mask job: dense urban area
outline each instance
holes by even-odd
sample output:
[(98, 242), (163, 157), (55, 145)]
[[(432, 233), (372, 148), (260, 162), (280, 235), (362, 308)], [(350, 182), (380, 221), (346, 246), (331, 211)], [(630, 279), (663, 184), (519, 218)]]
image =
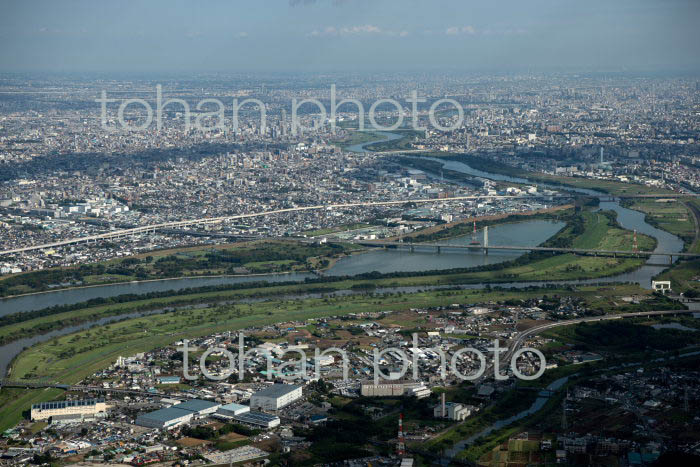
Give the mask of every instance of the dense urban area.
[[(472, 466), (577, 465), (616, 466), (695, 465), (700, 457), (700, 117), (700, 82), (697, 77), (627, 73), (259, 74), (202, 75), (162, 79), (107, 79), (103, 76), (4, 74), (0, 77), (0, 329), (2, 384), (0, 392), (0, 465), (468, 465)], [(224, 102), (223, 118), (205, 112), (198, 104), (207, 98)], [(158, 124), (139, 106), (120, 103), (141, 98), (163, 117)], [(294, 108), (293, 100), (317, 99), (324, 110), (310, 102)], [(400, 103), (372, 105), (389, 97)]]

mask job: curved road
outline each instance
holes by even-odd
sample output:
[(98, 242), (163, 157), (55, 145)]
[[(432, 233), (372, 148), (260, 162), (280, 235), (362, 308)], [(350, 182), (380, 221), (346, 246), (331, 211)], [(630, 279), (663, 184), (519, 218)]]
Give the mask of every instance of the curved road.
[(519, 333), (512, 346), (511, 345), (500, 362), (500, 369), (510, 362), (510, 358), (517, 349), (521, 347), (523, 343), (527, 338), (553, 328), (577, 324), (585, 322), (603, 321), (610, 320), (627, 318), (655, 316), (685, 313), (697, 313), (697, 310), (663, 310), (659, 311), (653, 311), (626, 313), (610, 315), (586, 317), (550, 323), (534, 327)]

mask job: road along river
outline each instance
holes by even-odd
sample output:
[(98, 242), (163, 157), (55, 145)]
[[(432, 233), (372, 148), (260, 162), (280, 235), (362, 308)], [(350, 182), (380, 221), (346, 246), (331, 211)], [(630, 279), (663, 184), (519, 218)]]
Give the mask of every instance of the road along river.
[[(112, 297), (127, 294), (142, 294), (199, 287), (257, 282), (301, 282), (316, 275), (309, 273), (292, 273), (246, 276), (184, 278), (137, 282), (60, 290), (4, 299), (0, 299), (0, 316), (45, 308), (50, 306), (74, 304), (98, 297)], [(374, 250), (342, 259), (325, 273), (330, 276), (346, 276), (371, 272), (422, 271), (470, 267), (507, 261), (518, 257), (522, 253), (505, 251), (493, 252), (486, 256), (479, 251), (425, 251), (413, 253), (394, 250)], [(506, 243), (513, 245), (533, 246), (543, 242), (553, 235), (562, 227), (562, 223), (543, 220), (527, 220), (522, 222), (492, 226), (489, 231), (491, 244)], [(622, 207), (618, 202), (601, 202), (600, 208), (618, 213), (618, 221), (622, 227), (654, 237), (657, 241), (657, 251), (681, 252), (683, 248), (682, 239), (645, 223), (643, 213)], [(24, 348), (49, 339), (108, 322), (125, 318), (130, 315), (122, 315), (63, 329), (21, 340), (0, 347), (0, 374), (4, 374), (7, 364)], [(610, 277), (588, 280), (564, 281), (547, 281), (552, 284), (580, 284), (614, 282), (635, 282), (648, 289), (652, 278), (665, 268), (646, 264), (634, 271)], [(527, 180), (479, 171), (459, 162), (442, 160), (446, 168), (474, 176), (518, 183), (531, 183)], [(504, 287), (525, 287), (544, 284), (529, 282), (510, 282), (497, 284)], [(432, 287), (377, 289), (377, 293), (397, 291), (427, 290)], [(471, 240), (470, 235), (450, 240), (456, 244), (463, 244)], [(469, 284), (461, 287), (472, 289), (482, 288), (486, 284)], [(571, 190), (592, 195), (605, 195), (591, 190)], [(661, 263), (663, 258), (650, 257), (648, 263)], [(353, 150), (361, 150), (372, 142), (357, 145)], [(550, 186), (555, 190), (570, 189), (559, 186)], [(391, 134), (390, 139), (399, 139), (401, 135)], [(340, 291), (335, 294), (348, 293)]]

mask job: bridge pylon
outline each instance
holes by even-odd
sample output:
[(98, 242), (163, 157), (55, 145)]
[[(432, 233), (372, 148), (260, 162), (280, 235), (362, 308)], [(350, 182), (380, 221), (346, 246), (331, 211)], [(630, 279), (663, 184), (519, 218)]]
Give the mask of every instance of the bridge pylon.
[(484, 255), (488, 255), (489, 238), (488, 237), (488, 226), (485, 226), (483, 232), (483, 237)]

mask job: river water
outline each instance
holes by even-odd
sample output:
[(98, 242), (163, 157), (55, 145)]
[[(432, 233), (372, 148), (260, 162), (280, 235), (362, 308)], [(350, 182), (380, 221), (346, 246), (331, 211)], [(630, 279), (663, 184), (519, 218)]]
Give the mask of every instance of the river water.
[[(451, 458), (455, 456), (478, 438), (486, 436), (495, 431), (509, 425), (514, 422), (533, 414), (542, 409), (549, 399), (549, 396), (538, 396), (537, 398), (529, 408), (517, 414), (505, 419), (498, 420), (491, 425), (477, 433), (457, 443), (450, 449), (445, 451), (446, 457)], [(555, 391), (559, 389), (568, 381), (569, 376), (557, 379), (547, 386), (546, 391)]]
[(387, 132), (382, 132), (385, 138), (357, 144), (347, 147), (346, 150), (352, 152), (359, 152), (361, 153), (369, 151), (365, 148), (372, 144), (379, 142), (387, 142), (403, 138), (403, 135), (395, 133)]
[(261, 282), (275, 283), (280, 282), (302, 282), (306, 279), (316, 277), (313, 273), (291, 273), (289, 274), (274, 274), (254, 276), (229, 276), (169, 279), (144, 281), (89, 287), (75, 288), (45, 292), (4, 299), (0, 299), (0, 316), (21, 312), (37, 310), (58, 305), (68, 305), (82, 302), (96, 298), (105, 298), (128, 294), (143, 294), (199, 287)]
[[(441, 465), (449, 465), (450, 461), (458, 454), (481, 437), (487, 436), (493, 432), (535, 413), (542, 409), (549, 399), (549, 395), (545, 392), (555, 392), (564, 386), (571, 377), (575, 377), (579, 373), (576, 373), (570, 376), (566, 376), (558, 379), (549, 384), (544, 391), (541, 391), (539, 395), (529, 408), (521, 412), (506, 419), (499, 420), (477, 433), (456, 443), (453, 447), (445, 451), (445, 456), (442, 460)], [(700, 351), (685, 352), (677, 356), (660, 357), (650, 361), (629, 363), (609, 367), (605, 370), (631, 368), (646, 363), (655, 363), (675, 360), (700, 354)]]
[[(646, 222), (644, 213), (623, 207), (616, 201), (611, 202), (607, 201), (600, 203), (600, 209), (616, 211), (618, 222), (623, 228), (653, 237), (658, 241), (654, 251), (674, 252), (681, 252), (684, 246), (683, 241), (678, 237), (667, 232), (654, 227)], [(592, 281), (574, 281), (577, 283), (596, 282), (634, 282), (645, 288), (651, 288), (651, 279), (664, 270), (665, 266), (654, 266), (649, 264), (662, 264), (668, 261), (668, 257), (656, 256), (650, 256), (645, 265), (631, 272), (602, 279), (596, 279)], [(444, 168), (464, 173), (476, 177), (488, 178), (494, 180), (518, 183), (535, 183), (523, 178), (513, 177), (497, 174), (493, 174), (474, 169), (464, 163), (456, 161), (444, 161), (434, 158), (426, 158), (426, 159), (443, 163)], [(537, 183), (538, 186), (555, 190), (565, 190), (590, 195), (607, 197), (607, 194), (593, 190), (567, 187)]]
[[(413, 253), (408, 249), (379, 249), (342, 258), (323, 275), (338, 276), (354, 275), (375, 271), (383, 273), (413, 271), (440, 270), (473, 267), (510, 261), (524, 254), (525, 252), (501, 250), (492, 250), (485, 256), (481, 250), (471, 250), (442, 248), (440, 253), (436, 252), (434, 247), (424, 247), (416, 246)], [(517, 246), (535, 246), (554, 236), (566, 223), (544, 220), (528, 220), (520, 222), (493, 226), (489, 227), (489, 243), (493, 245), (512, 243)], [(471, 234), (439, 242), (457, 245), (468, 245), (472, 239)], [(477, 236), (477, 240), (483, 243), (483, 235), (480, 231)]]
[[(111, 297), (127, 294), (142, 294), (207, 286), (235, 284), (264, 281), (272, 283), (285, 282), (302, 282), (306, 279), (316, 277), (310, 273), (293, 273), (250, 276), (167, 279), (61, 290), (4, 299), (0, 299), (0, 316), (41, 309), (51, 306), (73, 304), (100, 297)], [(486, 256), (480, 250), (444, 249), (440, 254), (431, 248), (419, 248), (413, 253), (406, 250), (374, 250), (341, 259), (324, 273), (330, 276), (347, 276), (376, 271), (384, 273), (399, 271), (421, 271), (470, 267), (512, 260), (524, 253), (512, 251), (492, 251)], [(534, 246), (543, 242), (555, 234), (564, 223), (542, 220), (527, 220), (522, 222), (492, 226), (489, 230), (489, 241), (491, 245), (504, 244)], [(601, 202), (600, 208), (618, 213), (618, 221), (624, 228), (637, 231), (657, 239), (656, 251), (679, 252), (683, 249), (683, 242), (677, 237), (647, 224), (642, 213), (622, 207), (618, 202)], [(51, 338), (131, 316), (123, 315), (58, 330), (42, 335), (16, 341), (0, 348), (0, 374), (4, 374), (6, 366), (22, 349)], [(612, 282), (635, 282), (648, 289), (653, 277), (665, 268), (661, 266), (645, 265), (632, 272), (600, 279), (572, 281), (550, 281), (556, 284), (578, 284)], [(478, 171), (461, 162), (449, 161), (439, 161), (445, 163), (446, 168), (474, 176), (518, 183), (530, 183), (525, 179)], [(400, 291), (428, 290), (441, 287), (401, 288), (377, 289), (377, 293)], [(499, 283), (503, 287), (525, 287), (542, 284), (531, 282)], [(458, 246), (471, 242), (471, 235), (448, 240)], [(347, 149), (358, 152), (365, 151), (364, 147), (377, 141), (373, 141), (353, 146)], [(578, 192), (594, 195), (605, 195), (591, 190), (571, 189)], [(652, 256), (647, 263), (661, 263), (665, 258)], [(402, 135), (390, 133), (385, 141), (400, 139)], [(485, 284), (472, 284), (461, 287), (471, 289), (482, 288)], [(552, 189), (563, 190), (562, 186), (551, 186)]]

